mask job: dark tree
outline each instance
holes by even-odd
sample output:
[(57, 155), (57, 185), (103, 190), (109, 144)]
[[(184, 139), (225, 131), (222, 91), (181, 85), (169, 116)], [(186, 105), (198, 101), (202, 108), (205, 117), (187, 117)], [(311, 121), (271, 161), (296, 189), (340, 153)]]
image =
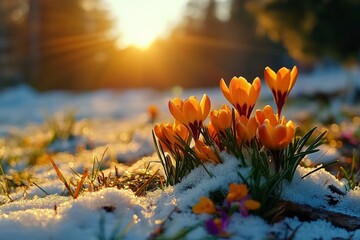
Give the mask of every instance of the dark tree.
[(26, 2), (21, 0), (17, 1), (9, 0), (2, 0), (0, 3), (0, 88), (10, 86), (18, 83), (23, 80), (21, 73), (23, 69), (23, 64), (24, 50), (23, 46), (24, 32), (26, 28), (25, 21), (26, 23), (27, 6)]
[(106, 67), (106, 62), (115, 46), (115, 39), (109, 35), (109, 31), (113, 28), (113, 23), (104, 7), (101, 0), (29, 0), (29, 10), (28, 19), (29, 31), (27, 44), (28, 48), (28, 64), (27, 79), (30, 84), (41, 90), (57, 88), (78, 89), (88, 89), (95, 88), (101, 80), (101, 75)]
[(217, 14), (218, 9), (223, 2), (213, 0), (203, 1), (192, 0), (188, 2), (187, 15), (183, 22), (174, 33), (174, 39), (177, 39), (177, 47), (182, 49), (188, 60), (181, 65), (177, 61), (177, 66), (185, 69), (181, 72), (191, 73), (186, 76), (182, 82), (183, 86), (197, 87), (206, 86), (217, 86), (221, 78), (228, 80), (235, 76), (242, 76), (251, 81), (257, 76), (261, 77), (265, 67), (268, 65), (275, 68), (283, 66), (290, 66), (294, 63), (288, 56), (285, 49), (279, 43), (275, 43), (266, 36), (261, 36), (257, 33), (255, 17), (244, 7), (248, 1), (243, 0), (227, 1), (229, 14), (228, 18), (219, 18)]
[(324, 57), (329, 57), (340, 61), (344, 63), (352, 63), (359, 60), (360, 40), (360, 20), (359, 16), (360, 8), (360, 1), (356, 0), (321, 0), (317, 1), (309, 0), (294, 1), (286, 0), (277, 0), (267, 1), (260, 0), (249, 3), (249, 8), (256, 16), (257, 21), (259, 25), (273, 40), (283, 43), (293, 57), (300, 60), (310, 62), (320, 59)]

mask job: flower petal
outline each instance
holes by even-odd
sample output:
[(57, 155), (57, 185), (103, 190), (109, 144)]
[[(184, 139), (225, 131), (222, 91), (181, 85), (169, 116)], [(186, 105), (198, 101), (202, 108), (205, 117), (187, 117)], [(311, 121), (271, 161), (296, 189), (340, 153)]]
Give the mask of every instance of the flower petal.
[(283, 125), (278, 125), (274, 127), (272, 134), (273, 140), (273, 144), (274, 148), (283, 148), (285, 144), (286, 146), (287, 144), (287, 139), (288, 141), (286, 127)]
[(276, 83), (277, 76), (275, 72), (269, 67), (266, 67), (264, 71), (264, 77), (267, 84), (270, 89), (272, 90), (277, 88)]
[(262, 144), (267, 147), (271, 149), (274, 147), (273, 142), (272, 136), (273, 128), (270, 123), (268, 119), (265, 119), (265, 120), (262, 125), (260, 125), (258, 129), (259, 139)]
[(294, 137), (295, 133), (295, 128), (296, 128), (293, 122), (291, 121), (290, 121), (286, 123), (286, 128), (288, 141), (291, 142)]
[(224, 96), (227, 100), (228, 101), (231, 103), (232, 103), (231, 97), (229, 91), (229, 90), (224, 80), (222, 79), (221, 78), (220, 84), (220, 88)]
[(199, 103), (197, 99), (193, 96), (189, 97), (184, 103), (183, 110), (183, 115), (187, 122), (187, 124), (190, 123), (194, 123), (196, 120), (199, 124), (200, 121), (202, 121), (202, 117), (201, 108)]
[(248, 99), (249, 105), (254, 105), (256, 102), (260, 93), (261, 85), (260, 77), (259, 79), (257, 76), (254, 80), (249, 92), (249, 101)]
[(170, 112), (174, 118), (178, 121), (183, 124), (186, 124), (186, 120), (183, 115), (182, 108), (180, 111), (181, 105), (179, 105), (179, 102), (180, 100), (182, 104), (182, 100), (178, 99), (179, 98), (175, 98), (171, 101), (169, 101), (168, 106)]
[(252, 117), (248, 120), (247, 127), (247, 141), (251, 141), (251, 139), (253, 139), (256, 133), (256, 131), (258, 127), (258, 125), (255, 118), (253, 117)]
[(215, 206), (213, 202), (212, 202), (210, 198), (203, 196), (202, 196), (197, 204), (192, 207), (192, 211), (196, 214), (200, 214), (205, 213), (211, 214), (216, 212)]
[(255, 210), (259, 208), (260, 208), (261, 204), (258, 201), (251, 199), (247, 200), (246, 200), (244, 204), (247, 209), (250, 210)]
[(284, 67), (282, 67), (277, 73), (277, 90), (281, 92), (282, 93), (287, 93), (289, 92), (290, 84), (290, 70)]
[(248, 190), (246, 185), (244, 184), (235, 184), (233, 183), (229, 185), (229, 191), (227, 197), (227, 201), (230, 202), (242, 200), (244, 197), (248, 195)]
[(162, 138), (163, 135), (161, 127), (163, 125), (155, 125), (154, 130), (154, 132), (158, 139), (159, 137), (159, 139)]
[(298, 74), (298, 70), (296, 66), (295, 65), (291, 71), (290, 76), (291, 81), (290, 82), (289, 92), (290, 92), (294, 85), (297, 79)]
[(209, 114), (211, 106), (211, 102), (209, 97), (205, 94), (204, 94), (201, 100), (200, 104), (202, 115), (202, 121), (204, 121), (207, 117)]

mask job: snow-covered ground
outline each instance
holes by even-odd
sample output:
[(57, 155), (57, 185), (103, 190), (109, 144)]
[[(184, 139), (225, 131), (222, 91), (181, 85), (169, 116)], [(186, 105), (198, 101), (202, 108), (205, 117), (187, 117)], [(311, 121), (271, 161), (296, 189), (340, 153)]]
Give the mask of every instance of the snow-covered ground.
[[(111, 188), (105, 188), (99, 191), (82, 193), (76, 200), (63, 194), (67, 192), (50, 163), (34, 165), (27, 169), (31, 174), (31, 178), (41, 189), (33, 184), (29, 189), (21, 188), (10, 194), (11, 203), (4, 194), (0, 197), (0, 227), (0, 239), (148, 239), (160, 226), (164, 227), (166, 238), (174, 236), (184, 229), (198, 225), (208, 218), (207, 214), (197, 215), (192, 213), (191, 207), (196, 204), (201, 196), (206, 196), (209, 192), (240, 180), (237, 174), (238, 160), (222, 152), (224, 163), (215, 166), (208, 164), (207, 169), (215, 176), (211, 177), (201, 168), (195, 169), (179, 184), (138, 197), (130, 190)], [(44, 122), (47, 115), (61, 118), (67, 111), (75, 110), (77, 122), (74, 127), (74, 133), (77, 137), (72, 141), (59, 141), (49, 146), (48, 151), (53, 154), (53, 159), (65, 176), (69, 178), (73, 175), (71, 169), (81, 173), (84, 167), (91, 167), (95, 156), (100, 158), (107, 147), (103, 170), (107, 174), (115, 165), (121, 173), (130, 172), (150, 164), (152, 172), (162, 168), (154, 151), (151, 132), (153, 125), (148, 118), (147, 107), (152, 104), (158, 106), (160, 111), (159, 122), (167, 121), (169, 117), (167, 106), (168, 101), (175, 96), (183, 98), (194, 95), (200, 98), (203, 93), (209, 94), (214, 109), (226, 102), (218, 88), (159, 92), (151, 89), (133, 90), (118, 92), (105, 90), (83, 93), (56, 92), (38, 93), (25, 85), (0, 92), (0, 159), (16, 156), (16, 161), (3, 166), (6, 173), (24, 171), (27, 166), (29, 147), (15, 147), (12, 143), (14, 136), (21, 136), (30, 142), (30, 146), (35, 145), (47, 138)], [(360, 230), (347, 231), (323, 220), (303, 222), (296, 218), (287, 218), (275, 224), (269, 224), (258, 216), (244, 217), (236, 213), (231, 219), (228, 229), (232, 239), (287, 239), (295, 230), (294, 239), (360, 239)], [(320, 170), (304, 179), (300, 177), (313, 169), (299, 167), (292, 182), (283, 186), (282, 199), (301, 204), (308, 204), (317, 208), (322, 208), (360, 218), (360, 189), (351, 190), (344, 196), (336, 196), (338, 203), (334, 205), (329, 204), (328, 199), (333, 193), (328, 186), (332, 185), (345, 192), (345, 183), (339, 181), (332, 175), (324, 170)], [(308, 96), (319, 93), (329, 94), (348, 91), (349, 87), (360, 86), (360, 71), (356, 68), (352, 73), (353, 80), (348, 80), (349, 72), (341, 69), (317, 71), (309, 75), (300, 75), (291, 97)], [(187, 239), (205, 239), (208, 235), (201, 224), (187, 235)], [(337, 114), (348, 100), (345, 93), (343, 98), (329, 107), (328, 113)], [(261, 96), (263, 102), (272, 97), (263, 83)], [(323, 149), (323, 157), (332, 159), (338, 156), (330, 149)], [(300, 109), (285, 109), (285, 114), (289, 120)], [(301, 110), (307, 110), (312, 114), (317, 114), (317, 104)], [(83, 148), (79, 151), (75, 151), (79, 146)], [(317, 159), (317, 155), (309, 158)]]

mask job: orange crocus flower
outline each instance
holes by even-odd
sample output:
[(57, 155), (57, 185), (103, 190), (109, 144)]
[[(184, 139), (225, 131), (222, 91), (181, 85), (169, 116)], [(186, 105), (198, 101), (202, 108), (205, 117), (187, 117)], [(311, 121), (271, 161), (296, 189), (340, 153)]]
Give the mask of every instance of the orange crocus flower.
[(182, 142), (178, 139), (180, 138), (185, 142), (186, 142), (189, 136), (189, 132), (185, 126), (175, 121), (173, 124), (167, 123), (168, 124), (163, 124), (155, 125), (154, 130), (155, 134), (160, 141), (160, 143), (164, 151), (168, 152), (172, 152), (178, 149), (178, 145), (182, 146)]
[(266, 120), (264, 119), (268, 119), (272, 125), (277, 125), (275, 124), (279, 123), (279, 115), (274, 113), (273, 109), (270, 105), (266, 105), (263, 109), (264, 110), (256, 110), (255, 115), (256, 120), (259, 125), (264, 124), (262, 123)]
[(236, 132), (240, 142), (244, 142), (248, 143), (255, 137), (258, 125), (258, 124), (255, 118), (253, 117), (252, 116), (249, 120), (246, 116), (241, 116), (239, 120), (236, 123)]
[(255, 210), (259, 208), (260, 207), (260, 203), (258, 201), (251, 199), (250, 199), (248, 190), (247, 185), (243, 184), (237, 184), (233, 183), (229, 185), (229, 191), (226, 198), (227, 202), (231, 202), (242, 201), (246, 209), (251, 210)]
[(217, 163), (221, 163), (221, 161), (219, 157), (217, 155), (210, 147), (205, 145), (202, 141), (198, 140), (196, 140), (194, 149), (196, 156), (204, 162), (209, 162), (217, 164)]
[(261, 204), (257, 201), (252, 199), (247, 199), (249, 200), (245, 200), (244, 205), (246, 209), (251, 210), (255, 210), (259, 208), (260, 208)]
[(245, 184), (241, 184), (232, 183), (229, 187), (229, 191), (226, 197), (226, 201), (230, 203), (233, 202), (239, 201), (243, 201), (245, 207), (249, 210), (255, 210), (259, 208), (260, 207), (260, 203), (257, 201), (249, 198), (249, 191), (246, 185)]
[(149, 105), (148, 108), (148, 114), (151, 122), (154, 122), (157, 118), (159, 114), (159, 110), (157, 106), (155, 105)]
[(284, 116), (280, 119), (278, 114), (274, 114), (274, 113), (270, 105), (265, 106), (263, 111), (257, 110), (255, 115), (256, 119), (259, 124), (258, 131), (258, 137), (261, 143), (268, 148), (274, 150), (278, 150), (287, 147), (294, 137), (295, 133), (295, 124), (291, 121), (287, 121)]
[(199, 103), (196, 97), (192, 96), (184, 101), (178, 98), (174, 98), (173, 100), (169, 102), (168, 106), (171, 113), (175, 119), (186, 126), (196, 141), (200, 135), (200, 131), (203, 125), (202, 125), (204, 121), (207, 117), (210, 111), (211, 103), (209, 98), (205, 93)]
[(281, 123), (276, 125), (272, 125), (268, 119), (266, 119), (263, 124), (259, 126), (258, 131), (259, 139), (262, 144), (268, 148), (273, 150), (277, 150), (282, 149), (288, 146), (293, 139), (294, 138), (295, 130), (295, 126), (293, 122), (291, 121)]
[(248, 189), (246, 185), (244, 184), (237, 184), (233, 183), (229, 185), (229, 191), (226, 198), (228, 202), (240, 201), (241, 200), (246, 196), (248, 195)]
[(231, 128), (232, 124), (232, 112), (230, 108), (225, 104), (221, 106), (220, 110), (214, 110), (210, 112), (210, 120), (215, 130), (218, 134), (223, 134), (227, 128)]
[(239, 207), (239, 209), (243, 216), (248, 216), (248, 210), (254, 210), (258, 209), (262, 205), (258, 201), (251, 199), (251, 197), (248, 190), (247, 185), (243, 184), (233, 184), (235, 183), (229, 185), (229, 191), (226, 198), (227, 202), (231, 204), (236, 203)]
[(203, 196), (202, 196), (197, 204), (192, 207), (192, 211), (196, 214), (201, 214), (203, 213), (212, 214), (216, 212), (216, 209), (214, 204), (210, 198)]
[(220, 84), (220, 88), (224, 96), (236, 109), (240, 116), (243, 115), (249, 118), (260, 93), (261, 85), (261, 81), (257, 76), (251, 85), (245, 78), (241, 77), (238, 78), (234, 76), (231, 80), (228, 88), (224, 80), (221, 78)]
[(265, 80), (272, 92), (278, 109), (278, 115), (280, 116), (284, 104), (289, 93), (293, 87), (296, 81), (298, 73), (298, 70), (296, 66), (294, 66), (291, 71), (287, 68), (283, 67), (276, 73), (270, 68), (266, 66), (264, 73)]

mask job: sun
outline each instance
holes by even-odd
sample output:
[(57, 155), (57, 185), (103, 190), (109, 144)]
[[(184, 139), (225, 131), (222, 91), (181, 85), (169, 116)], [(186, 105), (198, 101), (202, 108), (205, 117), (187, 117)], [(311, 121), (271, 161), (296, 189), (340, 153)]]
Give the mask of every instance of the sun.
[[(126, 41), (129, 45), (133, 45), (139, 48), (144, 50), (148, 49), (158, 36), (158, 33), (144, 30), (146, 29), (135, 31), (131, 31), (134, 29), (131, 29), (127, 31), (127, 35), (128, 34)], [(121, 40), (122, 39), (118, 40), (121, 41)]]
[(114, 17), (116, 21), (115, 35), (120, 35), (118, 42), (118, 46), (121, 48), (125, 48), (129, 46), (134, 46), (140, 49), (148, 49), (154, 41), (158, 38), (164, 37), (175, 24), (180, 21), (182, 15), (186, 5), (187, 0), (179, 0), (175, 1), (163, 0), (133, 0), (129, 1), (107, 0), (110, 12)]
[(146, 49), (159, 37), (160, 37), (164, 30), (161, 22), (149, 15), (147, 16), (143, 16), (139, 18), (135, 16), (129, 16), (122, 18), (123, 20), (119, 22), (120, 26), (120, 31), (124, 32), (122, 37), (118, 40), (125, 45), (132, 45), (137, 47), (141, 49)]

